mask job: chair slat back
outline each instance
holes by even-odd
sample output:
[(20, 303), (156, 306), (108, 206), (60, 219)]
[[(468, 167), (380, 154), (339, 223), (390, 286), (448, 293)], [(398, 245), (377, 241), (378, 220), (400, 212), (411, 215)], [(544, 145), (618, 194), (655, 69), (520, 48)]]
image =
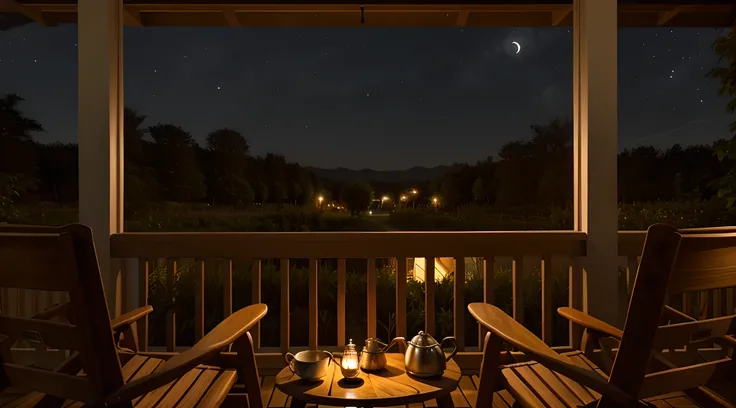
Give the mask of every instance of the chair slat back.
[[(68, 292), (70, 301), (70, 315), (74, 324), (0, 315), (0, 336), (4, 338), (2, 350), (2, 362), (0, 366), (9, 386), (25, 389), (31, 389), (62, 398), (69, 398), (93, 404), (100, 404), (105, 397), (123, 385), (123, 378), (111, 327), (109, 315), (91, 230), (83, 225), (72, 225), (64, 227), (38, 227), (0, 226), (0, 287)], [(22, 366), (13, 362), (8, 348), (16, 340), (22, 340), (48, 347), (78, 351), (80, 356), (85, 375), (79, 376)]]
[[(676, 228), (666, 225), (653, 225), (648, 230), (630, 301), (622, 338), (611, 373), (609, 381), (623, 391), (632, 396), (638, 396), (643, 384), (649, 362), (651, 351), (665, 302), (668, 283), (672, 273), (680, 244), (681, 236)], [(604, 407), (609, 402), (603, 397)]]
[(691, 233), (683, 233), (674, 273), (669, 284), (668, 293), (675, 294), (686, 292), (727, 288), (736, 286), (736, 231), (723, 229), (727, 232)]
[(663, 326), (659, 326), (667, 295), (686, 292), (726, 288), (736, 286), (736, 231), (732, 228), (679, 230), (665, 225), (653, 225), (648, 231), (628, 311), (622, 339), (609, 381), (631, 395), (641, 398), (703, 385), (711, 376), (722, 374), (728, 362), (718, 361), (677, 368), (647, 375), (647, 367), (653, 350), (672, 349), (697, 343), (704, 343), (734, 332), (734, 317), (730, 316)]

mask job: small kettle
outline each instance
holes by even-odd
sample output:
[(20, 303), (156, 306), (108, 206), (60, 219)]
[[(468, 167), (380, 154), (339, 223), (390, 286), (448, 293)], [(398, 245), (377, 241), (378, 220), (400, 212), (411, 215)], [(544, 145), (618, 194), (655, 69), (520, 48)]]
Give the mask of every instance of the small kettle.
[(385, 354), (397, 341), (397, 339), (395, 339), (388, 345), (377, 338), (370, 338), (365, 341), (365, 345), (360, 355), (359, 362), (360, 360), (360, 368), (365, 371), (377, 371), (385, 368), (387, 361)]
[[(407, 372), (412, 375), (419, 377), (430, 377), (442, 375), (446, 367), (446, 362), (450, 360), (457, 352), (457, 345), (455, 337), (446, 337), (439, 343), (430, 335), (421, 330), (408, 344), (405, 356), (405, 367)], [(450, 344), (453, 348), (448, 355), (442, 350)]]

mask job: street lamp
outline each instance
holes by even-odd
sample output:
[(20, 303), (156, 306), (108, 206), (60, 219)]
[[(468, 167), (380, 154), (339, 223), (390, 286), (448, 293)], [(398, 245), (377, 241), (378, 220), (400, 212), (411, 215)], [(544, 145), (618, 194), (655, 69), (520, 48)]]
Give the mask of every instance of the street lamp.
[(322, 208), (323, 200), (324, 202), (324, 197), (320, 195), (319, 197), (318, 195), (318, 200), (320, 209)]

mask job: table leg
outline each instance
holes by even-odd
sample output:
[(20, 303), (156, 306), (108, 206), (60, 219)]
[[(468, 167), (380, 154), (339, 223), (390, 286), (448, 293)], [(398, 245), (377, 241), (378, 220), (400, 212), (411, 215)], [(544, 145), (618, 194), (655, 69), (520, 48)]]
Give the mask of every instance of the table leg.
[(436, 399), (438, 404), (438, 408), (453, 408), (455, 407), (451, 396), (449, 392), (443, 396)]
[(291, 400), (290, 407), (293, 408), (305, 408), (306, 406), (306, 402), (304, 402), (295, 398), (292, 397)]

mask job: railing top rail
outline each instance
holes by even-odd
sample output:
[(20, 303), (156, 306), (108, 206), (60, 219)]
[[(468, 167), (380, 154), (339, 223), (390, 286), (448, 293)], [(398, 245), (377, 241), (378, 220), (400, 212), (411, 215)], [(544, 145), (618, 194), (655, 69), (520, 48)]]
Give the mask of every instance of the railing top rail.
[(565, 231), (393, 231), (389, 232), (164, 232), (112, 234), (111, 239), (111, 256), (115, 258), (160, 257), (175, 257), (230, 258), (237, 257), (269, 259), (286, 258), (381, 258), (427, 256), (441, 257), (474, 256), (495, 256), (529, 254), (547, 254), (577, 256), (585, 256), (586, 233)]
[(620, 256), (639, 256), (641, 254), (646, 236), (646, 231), (618, 231), (618, 252)]

